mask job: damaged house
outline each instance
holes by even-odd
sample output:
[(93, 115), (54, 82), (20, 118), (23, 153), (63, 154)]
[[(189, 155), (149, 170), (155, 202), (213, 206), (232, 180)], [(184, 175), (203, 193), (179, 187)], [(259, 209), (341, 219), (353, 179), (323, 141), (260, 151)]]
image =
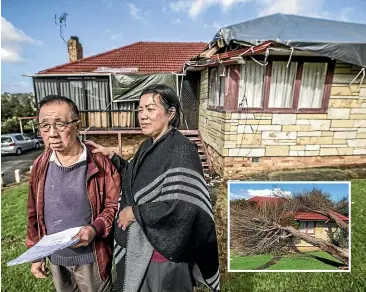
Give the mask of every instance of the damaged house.
[(366, 163), (366, 82), (365, 78), (366, 56), (366, 25), (297, 16), (293, 15), (274, 14), (233, 25), (220, 29), (204, 52), (195, 57), (187, 64), (186, 69), (201, 68), (200, 106), (199, 130), (205, 143), (214, 169), (226, 178), (239, 178), (249, 173), (283, 169), (329, 166)]

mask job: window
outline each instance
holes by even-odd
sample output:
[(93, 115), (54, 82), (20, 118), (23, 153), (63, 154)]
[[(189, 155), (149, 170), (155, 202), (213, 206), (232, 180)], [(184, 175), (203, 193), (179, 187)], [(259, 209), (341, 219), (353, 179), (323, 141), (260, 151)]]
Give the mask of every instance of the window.
[(68, 97), (73, 100), (73, 101), (77, 106), (79, 110), (79, 111), (83, 111), (86, 109), (84, 96), (83, 91), (83, 82), (81, 81), (72, 81), (65, 80), (67, 81), (61, 81), (59, 82), (60, 90), (60, 94), (64, 96)]
[(15, 138), (17, 141), (24, 141), (24, 139), (22, 135), (16, 135)]
[(299, 102), (299, 108), (321, 108), (322, 104), (322, 97), (323, 97), (328, 65), (327, 63), (313, 63), (305, 62), (303, 65), (301, 85), (300, 89)]
[(239, 92), (238, 101), (238, 107), (247, 108), (261, 108), (263, 103), (264, 83), (265, 67), (258, 64), (253, 61), (248, 61), (243, 65), (241, 65), (240, 72)]
[(269, 91), (269, 101), (268, 108), (292, 108), (293, 104), (294, 90), (295, 86), (295, 82), (297, 70), (297, 62), (290, 63), (290, 67), (287, 67), (287, 62), (273, 62), (272, 65), (271, 79)]
[(332, 76), (334, 68), (334, 62), (327, 58), (317, 57), (308, 57), (294, 56), (288, 63), (288, 57), (274, 56), (270, 57), (266, 66), (260, 65), (263, 61), (260, 56), (255, 57), (258, 62), (250, 60), (246, 60), (244, 65), (231, 65), (225, 67), (228, 74), (223, 78), (220, 73), (221, 65), (210, 69), (209, 72), (209, 108), (229, 112), (252, 112), (275, 113), (324, 113), (329, 99)]
[(13, 142), (11, 137), (1, 137), (1, 143), (12, 143)]
[(299, 228), (301, 232), (308, 234), (314, 234), (315, 232), (315, 221), (300, 221), (300, 226)]
[(209, 101), (208, 103), (209, 107), (223, 107), (224, 105), (224, 101), (226, 89), (227, 72), (227, 67), (215, 67), (210, 70), (209, 77)]
[(85, 87), (87, 99), (88, 107), (89, 110), (102, 110), (102, 111), (107, 107), (108, 103), (107, 104), (108, 96), (108, 83), (106, 82), (100, 81), (96, 81), (92, 80), (94, 81), (85, 81)]
[(77, 106), (80, 112), (80, 117), (82, 122), (82, 126), (86, 128), (90, 126), (94, 128), (107, 128), (115, 126), (120, 127), (119, 123), (112, 123), (112, 111), (110, 101), (110, 96), (109, 77), (98, 76), (98, 77), (87, 76), (83, 77), (69, 77), (39, 78), (34, 78), (34, 83), (37, 102), (41, 100), (47, 95), (56, 94), (65, 96), (71, 99)]

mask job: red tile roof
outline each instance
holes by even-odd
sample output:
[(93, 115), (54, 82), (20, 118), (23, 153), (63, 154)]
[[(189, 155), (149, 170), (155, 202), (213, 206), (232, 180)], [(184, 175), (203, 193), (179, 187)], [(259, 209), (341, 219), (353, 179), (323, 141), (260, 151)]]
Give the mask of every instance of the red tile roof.
[(197, 43), (187, 42), (138, 42), (133, 44), (82, 59), (74, 62), (68, 63), (40, 71), (39, 74), (72, 73), (83, 73), (92, 72), (100, 67), (119, 68), (138, 68), (138, 73), (178, 72), (182, 69), (184, 62), (201, 53), (208, 45), (202, 42)]
[[(327, 221), (329, 218), (320, 214), (309, 212), (299, 212), (295, 214), (295, 219), (300, 221), (311, 220), (316, 220)], [(349, 221), (348, 217), (345, 216), (336, 212), (333, 212), (338, 218), (344, 221)]]
[[(314, 220), (327, 221), (329, 218), (320, 214), (315, 213), (311, 212), (296, 212), (294, 217), (296, 220), (300, 220), (305, 221)], [(265, 203), (278, 203), (286, 201), (286, 199), (284, 198), (274, 197), (270, 197), (256, 196), (247, 200), (248, 201), (257, 203), (259, 206)], [(345, 216), (336, 212), (332, 211), (338, 218), (344, 221), (349, 221), (348, 217)]]

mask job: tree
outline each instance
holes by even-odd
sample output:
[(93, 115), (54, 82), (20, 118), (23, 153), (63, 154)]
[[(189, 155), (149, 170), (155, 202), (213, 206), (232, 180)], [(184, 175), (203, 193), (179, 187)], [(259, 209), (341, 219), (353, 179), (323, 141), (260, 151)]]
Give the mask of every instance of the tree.
[[(34, 97), (33, 93), (17, 93), (15, 94), (5, 93), (1, 95), (1, 111), (2, 133), (20, 132), (20, 127), (18, 117), (30, 117), (36, 115), (36, 111)], [(31, 128), (31, 126), (26, 123), (24, 125), (24, 129)]]
[(284, 200), (273, 201), (269, 203), (264, 203), (259, 205), (248, 202), (235, 203), (230, 206), (230, 226), (231, 248), (247, 253), (249, 251), (256, 253), (261, 253), (289, 249), (296, 240), (303, 240), (313, 245), (330, 254), (344, 263), (348, 264), (349, 255), (347, 249), (335, 245), (325, 240), (312, 237), (298, 230), (298, 226), (294, 219), (294, 214), (300, 210), (305, 209), (302, 205), (303, 201), (296, 198), (289, 197)]
[(36, 116), (36, 111), (34, 97), (33, 93), (17, 93), (13, 94), (7, 93), (1, 94), (1, 121), (3, 122), (10, 118), (19, 117)]
[[(321, 191), (320, 189), (313, 188), (312, 190), (303, 192), (295, 195), (295, 200), (298, 200), (301, 207), (299, 211), (309, 211), (315, 213), (320, 214), (327, 217), (331, 220), (334, 220), (337, 225), (343, 230), (348, 233), (349, 227), (347, 223), (345, 222), (333, 211), (337, 209), (337, 204), (330, 199), (330, 195)], [(348, 209), (348, 202), (343, 202), (343, 204), (346, 204)]]

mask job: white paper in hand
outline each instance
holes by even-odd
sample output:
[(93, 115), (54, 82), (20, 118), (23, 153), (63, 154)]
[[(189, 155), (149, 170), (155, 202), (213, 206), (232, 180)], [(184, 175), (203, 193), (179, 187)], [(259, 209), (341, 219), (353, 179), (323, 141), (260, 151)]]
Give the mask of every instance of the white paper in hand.
[(74, 227), (76, 228), (71, 228), (64, 231), (49, 235), (44, 236), (38, 243), (17, 258), (7, 263), (7, 266), (10, 266), (38, 260), (48, 256), (52, 254), (56, 251), (69, 247), (73, 245), (79, 241), (79, 239), (71, 239), (80, 231), (81, 227)]

